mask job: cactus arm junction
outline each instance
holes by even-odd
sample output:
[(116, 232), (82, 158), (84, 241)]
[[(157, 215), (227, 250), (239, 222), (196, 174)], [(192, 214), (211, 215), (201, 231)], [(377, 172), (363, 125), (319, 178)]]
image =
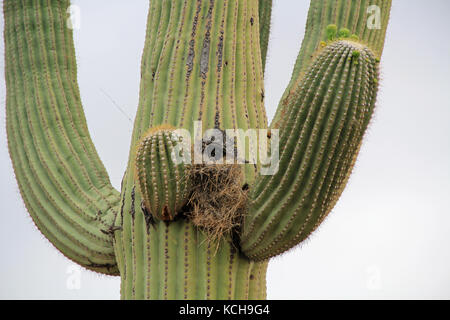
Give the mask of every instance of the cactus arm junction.
[(66, 25), (69, 1), (54, 1), (4, 0), (3, 7), (5, 24), (4, 28), (7, 94), (7, 133), (9, 150), (20, 191), (26, 207), (37, 227), (52, 244), (66, 256), (75, 262), (93, 271), (116, 275), (118, 271), (115, 258), (111, 228), (120, 199), (119, 194), (111, 185), (106, 171), (90, 138), (81, 102), (77, 81), (75, 55), (71, 30)]
[[(384, 40), (389, 13), (390, 1), (380, 1), (382, 25), (376, 32), (360, 27), (366, 23), (366, 1), (316, 1), (312, 0), (306, 34), (293, 77), (298, 78), (291, 83), (291, 94), (282, 103), (279, 123), (271, 125), (280, 129), (280, 159), (278, 172), (271, 176), (259, 176), (252, 189), (249, 213), (245, 218), (241, 241), (242, 250), (249, 258), (259, 261), (279, 254), (293, 247), (308, 237), (326, 217), (338, 199), (348, 179), (374, 108), (378, 84), (378, 64)], [(361, 33), (360, 37), (352, 35), (348, 29)], [(339, 27), (331, 24), (340, 23)]]

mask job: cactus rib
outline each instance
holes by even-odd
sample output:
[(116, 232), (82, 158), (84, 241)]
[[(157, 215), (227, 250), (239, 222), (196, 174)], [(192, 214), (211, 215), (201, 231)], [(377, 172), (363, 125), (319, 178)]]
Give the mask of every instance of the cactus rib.
[(260, 41), (261, 55), (263, 71), (265, 69), (267, 53), (269, 41), (270, 27), (271, 22), (272, 4), (272, 0), (259, 0), (258, 6), (259, 18)]

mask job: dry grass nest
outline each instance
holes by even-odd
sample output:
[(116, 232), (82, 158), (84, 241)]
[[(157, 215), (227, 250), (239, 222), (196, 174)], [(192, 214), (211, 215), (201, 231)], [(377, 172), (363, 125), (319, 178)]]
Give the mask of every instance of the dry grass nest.
[(218, 243), (224, 238), (232, 238), (235, 231), (241, 226), (243, 217), (247, 209), (247, 189), (242, 187), (243, 175), (240, 165), (233, 164), (229, 165), (225, 164), (211, 164), (205, 165), (193, 165), (191, 169), (191, 176), (193, 189), (189, 202), (190, 211), (188, 215), (193, 224), (205, 231), (207, 236), (207, 241)]

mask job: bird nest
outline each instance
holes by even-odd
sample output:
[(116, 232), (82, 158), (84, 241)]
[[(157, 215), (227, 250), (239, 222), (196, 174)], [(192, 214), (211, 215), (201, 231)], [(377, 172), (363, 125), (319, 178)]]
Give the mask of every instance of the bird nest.
[(236, 164), (203, 164), (192, 166), (191, 175), (193, 189), (189, 202), (190, 211), (188, 215), (193, 224), (206, 232), (207, 240), (219, 244), (221, 239), (228, 238), (232, 239), (233, 233), (241, 226), (243, 217), (247, 209), (247, 188), (242, 188), (243, 176), (241, 166)]

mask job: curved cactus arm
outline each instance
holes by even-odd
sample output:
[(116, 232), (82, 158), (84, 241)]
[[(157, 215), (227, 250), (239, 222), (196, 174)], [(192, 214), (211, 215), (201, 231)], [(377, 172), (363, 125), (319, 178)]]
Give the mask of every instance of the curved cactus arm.
[(20, 191), (27, 208), (36, 225), (46, 238), (68, 258), (91, 270), (108, 274), (117, 274), (111, 228), (119, 201), (119, 194), (111, 185), (106, 171), (89, 136), (76, 79), (76, 66), (72, 32), (66, 25), (69, 1), (4, 0), (3, 4), (6, 71), (7, 97), (7, 133), (9, 150)]
[(271, 20), (272, 6), (272, 0), (259, 0), (258, 5), (259, 20), (260, 40), (261, 55), (263, 72), (265, 68), (269, 39), (270, 29)]
[[(291, 92), (282, 105), (281, 122), (272, 124), (272, 128), (280, 128), (280, 152), (279, 169), (273, 176), (259, 176), (255, 182), (250, 196), (249, 213), (245, 218), (241, 239), (242, 251), (250, 258), (257, 261), (266, 259), (279, 254), (293, 247), (305, 239), (317, 228), (333, 207), (344, 188), (350, 174), (375, 105), (378, 82), (378, 66), (381, 49), (376, 43), (382, 43), (386, 32), (387, 18), (382, 19), (382, 28), (377, 29), (380, 35), (367, 36), (371, 31), (360, 30), (362, 37), (352, 36), (348, 29), (361, 30), (355, 27), (343, 28), (347, 25), (357, 26), (363, 23), (360, 19), (366, 20), (366, 8), (361, 8), (355, 5), (363, 5), (365, 1), (312, 1), (306, 34), (310, 38), (317, 25), (323, 26), (324, 30), (312, 40), (304, 41), (300, 55), (307, 55), (306, 60), (312, 61), (302, 72), (303, 62), (297, 65), (297, 79), (291, 83)], [(390, 1), (383, 1), (380, 14), (389, 16)], [(328, 24), (343, 16), (348, 16), (340, 27)], [(320, 17), (324, 20), (315, 20), (311, 22), (314, 17)], [(376, 37), (380, 40), (372, 42)], [(352, 5), (356, 6), (352, 12)]]

